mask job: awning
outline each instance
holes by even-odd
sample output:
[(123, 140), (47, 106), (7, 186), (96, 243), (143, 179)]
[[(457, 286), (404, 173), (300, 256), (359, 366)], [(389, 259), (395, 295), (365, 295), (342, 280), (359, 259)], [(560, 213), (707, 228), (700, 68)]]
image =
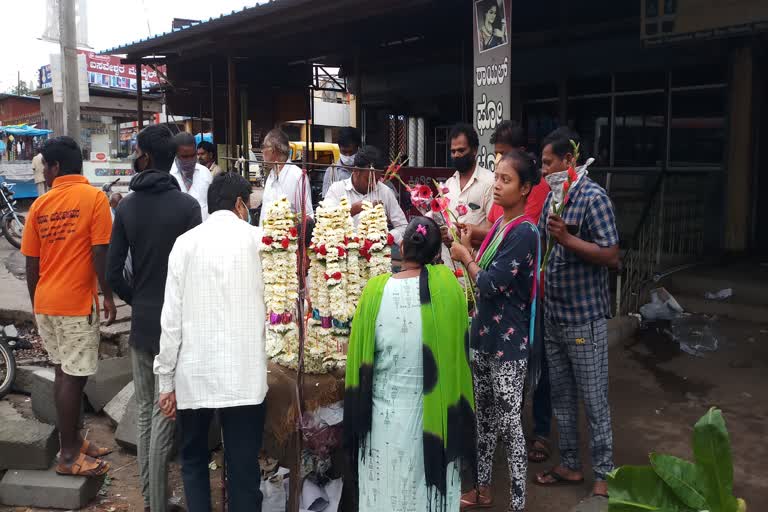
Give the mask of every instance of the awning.
[(0, 133), (4, 133), (15, 136), (44, 136), (52, 133), (52, 130), (38, 128), (24, 124), (25, 125), (12, 125), (4, 126), (0, 125)]

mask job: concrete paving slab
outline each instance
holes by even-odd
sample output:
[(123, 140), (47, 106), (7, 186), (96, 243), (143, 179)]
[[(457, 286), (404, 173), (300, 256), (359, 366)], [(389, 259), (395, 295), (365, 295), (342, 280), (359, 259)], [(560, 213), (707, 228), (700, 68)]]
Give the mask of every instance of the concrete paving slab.
[(608, 512), (608, 499), (601, 497), (591, 497), (586, 499), (585, 499), (573, 508), (571, 512)]
[(104, 477), (92, 478), (65, 476), (58, 475), (52, 468), (47, 470), (8, 470), (0, 483), (0, 503), (11, 506), (51, 508), (74, 510), (83, 508), (96, 496), (103, 483)]
[(122, 420), (129, 405), (129, 402), (134, 400), (134, 385), (132, 380), (104, 407), (104, 413), (116, 427)]
[(7, 419), (3, 418), (0, 422), (0, 470), (9, 469), (47, 469), (55, 456), (58, 448), (58, 437), (53, 426), (26, 419)]
[(132, 379), (132, 371), (131, 362), (129, 357), (106, 359), (99, 361), (98, 366), (97, 373), (89, 378), (84, 390), (84, 392), (90, 404), (95, 412), (100, 412)]

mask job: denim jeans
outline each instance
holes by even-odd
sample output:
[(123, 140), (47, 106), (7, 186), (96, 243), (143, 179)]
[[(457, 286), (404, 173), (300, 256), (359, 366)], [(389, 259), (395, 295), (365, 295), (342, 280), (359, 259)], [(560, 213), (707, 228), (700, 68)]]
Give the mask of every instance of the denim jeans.
[(534, 436), (539, 436), (545, 438), (550, 437), (553, 412), (552, 413), (551, 389), (548, 366), (546, 356), (541, 359), (541, 375), (537, 386), (534, 392), (532, 407), (534, 430)]
[[(222, 423), (227, 480), (228, 512), (252, 512), (261, 510), (262, 496), (260, 489), (261, 478), (258, 458), (261, 447), (265, 416), (265, 404), (217, 409)], [(208, 437), (210, 423), (215, 409), (184, 409), (176, 411), (181, 441), (180, 448), (182, 471), (188, 512), (211, 512), (211, 494), (210, 489)]]

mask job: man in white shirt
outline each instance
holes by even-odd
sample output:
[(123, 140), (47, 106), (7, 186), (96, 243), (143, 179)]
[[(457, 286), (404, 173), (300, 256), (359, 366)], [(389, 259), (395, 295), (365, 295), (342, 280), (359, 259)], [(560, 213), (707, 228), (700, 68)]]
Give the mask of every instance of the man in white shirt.
[(222, 423), (228, 478), (229, 510), (233, 512), (261, 510), (259, 458), (265, 415), (264, 401), (267, 391), (267, 362), (265, 352), (265, 311), (262, 272), (259, 256), (261, 229), (250, 226), (248, 205), (251, 187), (246, 179), (234, 173), (226, 173), (215, 177), (208, 191), (208, 200), (212, 213), (207, 221), (178, 238), (170, 255), (161, 322), (160, 350), (154, 361), (154, 371), (159, 379), (159, 405), (164, 414), (177, 420), (181, 437), (180, 448), (186, 499), (190, 512), (211, 510), (209, 475), (208, 431), (212, 415), (218, 410)]
[(336, 165), (328, 168), (325, 172), (323, 181), (322, 192), (323, 198), (325, 198), (330, 187), (334, 183), (350, 178), (352, 172), (348, 168), (353, 167), (355, 157), (361, 145), (361, 135), (359, 129), (352, 127), (343, 127), (339, 132), (337, 143), (339, 147), (340, 157)]
[(181, 191), (190, 195), (196, 199), (200, 205), (203, 222), (208, 218), (207, 192), (212, 180), (211, 172), (203, 165), (198, 162), (195, 138), (191, 133), (181, 132), (174, 137), (177, 148), (177, 155), (170, 172), (179, 184)]
[[(451, 216), (451, 223), (458, 219), (459, 224), (481, 224), (487, 217), (493, 205), (494, 174), (476, 163), (479, 144), (478, 134), (470, 124), (459, 123), (454, 126), (449, 135), (451, 156), (457, 172), (444, 183), (448, 191), (445, 195), (450, 199), (449, 209), (456, 217)], [(453, 238), (448, 231), (447, 227), (441, 227), (444, 242), (441, 256), (445, 264), (456, 268), (456, 262), (452, 261), (449, 248), (453, 242)]]
[(283, 195), (288, 199), (295, 213), (301, 213), (303, 199), (305, 211), (308, 217), (313, 217), (313, 210), (311, 196), (311, 188), (309, 179), (300, 168), (287, 162), (290, 155), (289, 139), (286, 134), (279, 129), (273, 129), (266, 135), (262, 145), (262, 152), (266, 168), (270, 169), (263, 191), (261, 214), (258, 225), (265, 218), (268, 207)]
[(356, 227), (359, 221), (363, 201), (374, 203), (378, 202), (383, 203), (395, 243), (399, 245), (408, 222), (394, 192), (379, 180), (382, 171), (375, 170), (385, 167), (381, 153), (378, 149), (372, 146), (364, 146), (357, 154), (354, 164), (355, 168), (350, 178), (334, 183), (328, 190), (324, 200), (335, 206), (340, 203), (342, 197), (346, 197), (351, 205), (351, 214)]

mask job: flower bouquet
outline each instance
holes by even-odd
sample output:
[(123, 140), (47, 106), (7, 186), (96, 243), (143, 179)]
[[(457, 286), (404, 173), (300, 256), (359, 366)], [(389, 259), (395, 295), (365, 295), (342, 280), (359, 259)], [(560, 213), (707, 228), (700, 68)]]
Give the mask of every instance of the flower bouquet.
[[(580, 155), (580, 145), (571, 139), (573, 159), (567, 170), (549, 175), (545, 178), (552, 192), (552, 198), (550, 202), (550, 213), (562, 217), (564, 211), (570, 198), (569, 193), (573, 185), (582, 177), (588, 174), (587, 168), (595, 160), (591, 158), (582, 166), (578, 167), (574, 166)], [(546, 251), (541, 266), (541, 270), (545, 270), (550, 256), (555, 244), (555, 240), (549, 235)]]

